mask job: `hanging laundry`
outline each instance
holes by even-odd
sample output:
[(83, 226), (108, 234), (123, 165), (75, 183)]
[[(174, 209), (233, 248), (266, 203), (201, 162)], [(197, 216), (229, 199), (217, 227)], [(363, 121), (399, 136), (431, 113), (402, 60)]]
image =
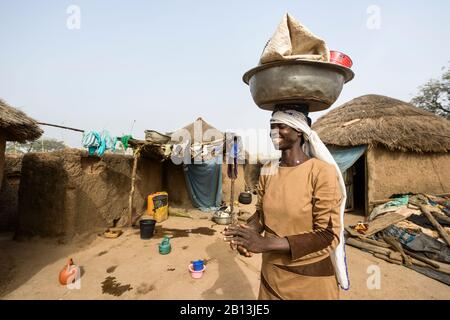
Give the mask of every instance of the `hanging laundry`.
[(89, 155), (94, 155), (103, 156), (106, 150), (110, 150), (115, 151), (115, 146), (118, 138), (113, 138), (108, 131), (104, 130), (100, 133), (96, 131), (89, 131), (84, 133), (82, 140), (83, 147), (88, 148)]
[(128, 144), (130, 139), (132, 139), (132, 136), (130, 135), (125, 135), (121, 137), (121, 142), (123, 146), (123, 147), (126, 151), (128, 148)]

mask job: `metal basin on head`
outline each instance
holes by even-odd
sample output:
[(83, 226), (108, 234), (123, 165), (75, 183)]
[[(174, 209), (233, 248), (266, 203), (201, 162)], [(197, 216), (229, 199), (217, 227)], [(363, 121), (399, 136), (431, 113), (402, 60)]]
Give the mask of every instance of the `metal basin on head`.
[(310, 112), (323, 110), (328, 108), (336, 101), (340, 94), (345, 83), (353, 79), (354, 74), (351, 69), (332, 63), (316, 61), (302, 60), (293, 60), (289, 61), (279, 61), (260, 65), (246, 72), (243, 77), (243, 81), (248, 84), (254, 101), (261, 109), (268, 110), (273, 110), (275, 105), (280, 104), (308, 104)]

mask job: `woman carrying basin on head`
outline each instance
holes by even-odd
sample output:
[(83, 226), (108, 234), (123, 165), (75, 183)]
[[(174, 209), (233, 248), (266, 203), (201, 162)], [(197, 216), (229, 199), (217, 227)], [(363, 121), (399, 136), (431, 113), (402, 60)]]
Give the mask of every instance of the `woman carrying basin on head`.
[(271, 138), (276, 148), (283, 152), (279, 162), (265, 165), (260, 176), (258, 191), (258, 202), (255, 214), (248, 220), (246, 225), (228, 227), (224, 232), (227, 241), (243, 255), (249, 256), (253, 253), (262, 253), (262, 266), (259, 299), (339, 299), (339, 285), (346, 290), (349, 286), (345, 261), (343, 238), (343, 212), (345, 204), (345, 188), (341, 174), (330, 153), (314, 131), (310, 130), (310, 122), (307, 116), (291, 107), (277, 108), (271, 119)]

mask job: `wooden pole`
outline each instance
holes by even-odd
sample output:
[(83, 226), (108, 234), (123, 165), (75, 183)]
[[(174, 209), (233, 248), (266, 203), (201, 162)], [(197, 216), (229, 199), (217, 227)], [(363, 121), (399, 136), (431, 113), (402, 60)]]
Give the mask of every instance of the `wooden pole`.
[(80, 132), (84, 132), (84, 130), (68, 127), (52, 124), (39, 122), (38, 122), (39, 125), (51, 126), (54, 127), (70, 130)]
[(450, 245), (450, 240), (449, 236), (445, 230), (434, 217), (425, 205), (420, 205), (420, 208), (421, 210), (430, 222), (435, 228), (438, 232), (439, 234), (444, 240), (447, 244), (449, 247)]
[(391, 246), (390, 244), (375, 240), (370, 239), (362, 236), (358, 236), (358, 239), (363, 242), (377, 246), (384, 248), (391, 248)]
[(401, 265), (402, 265), (402, 262), (390, 258), (385, 255), (377, 253), (375, 253), (372, 255), (378, 258), (394, 264)]
[[(410, 258), (412, 264), (420, 267), (424, 267), (429, 268), (430, 266), (430, 265), (419, 260), (414, 258)], [(401, 256), (401, 255), (392, 255), (388, 258), (402, 262), (403, 260), (403, 258)], [(440, 271), (445, 272), (444, 270), (440, 270)], [(409, 266), (407, 265), (406, 265), (407, 267)]]
[(236, 215), (234, 211), (234, 189), (235, 179), (231, 179), (231, 188), (230, 203), (230, 207), (232, 220), (232, 224), (237, 224), (237, 220)]
[(380, 247), (370, 244), (361, 242), (361, 241), (354, 238), (349, 238), (346, 240), (346, 244), (357, 248), (362, 249), (376, 253), (377, 253), (389, 256), (392, 251), (389, 249)]
[[(376, 253), (374, 253), (373, 256), (391, 263), (399, 265), (403, 265), (401, 258), (394, 258), (386, 256), (382, 254)], [(430, 266), (418, 260), (412, 259), (412, 264), (417, 266), (424, 267), (428, 267)]]
[(134, 223), (133, 222), (133, 200), (135, 189), (135, 185), (136, 175), (137, 171), (138, 159), (140, 156), (140, 148), (139, 148), (135, 151), (134, 156), (133, 165), (131, 179), (131, 188), (129, 196), (129, 226), (132, 227)]
[[(386, 203), (395, 199), (382, 199), (380, 200), (376, 200), (370, 201), (370, 205), (378, 205)], [(450, 196), (450, 194), (449, 193), (446, 193), (442, 194), (438, 194), (435, 196), (440, 197), (446, 197)]]
[(442, 223), (442, 220), (445, 224), (446, 223), (450, 224), (450, 218), (443, 214), (439, 213), (435, 211), (430, 211), (432, 215), (437, 219), (435, 220), (441, 220)]
[(406, 266), (408, 266), (412, 265), (412, 261), (410, 257), (406, 254), (402, 247), (402, 246), (394, 237), (386, 235), (383, 235), (383, 239), (401, 254), (403, 261)]
[[(405, 260), (399, 252), (394, 252), (388, 249), (384, 248), (378, 247), (374, 245), (362, 242), (356, 238), (349, 238), (346, 240), (346, 244), (347, 244), (360, 249), (363, 249), (372, 253), (376, 257), (395, 264), (399, 265), (403, 265)], [(403, 249), (407, 255), (410, 255), (409, 259), (412, 264), (417, 266), (424, 267), (432, 267), (436, 269), (439, 268), (442, 273), (450, 274), (448, 270), (443, 269), (437, 264), (430, 260)]]
[(431, 260), (416, 253), (410, 251), (406, 249), (403, 249), (408, 255), (431, 266), (436, 269), (439, 269), (440, 267), (440, 265)]

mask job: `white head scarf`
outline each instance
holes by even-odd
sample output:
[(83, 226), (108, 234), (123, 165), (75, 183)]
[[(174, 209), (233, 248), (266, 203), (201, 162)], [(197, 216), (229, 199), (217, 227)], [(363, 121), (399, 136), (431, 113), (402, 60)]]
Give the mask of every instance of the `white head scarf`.
[(346, 201), (346, 189), (342, 174), (337, 164), (328, 149), (320, 139), (316, 132), (309, 127), (306, 117), (303, 113), (293, 110), (287, 110), (274, 112), (270, 121), (272, 123), (282, 123), (287, 125), (294, 129), (303, 133), (305, 143), (303, 145), (303, 149), (306, 155), (326, 162), (335, 166), (337, 172), (342, 198), (340, 206), (340, 221), (341, 225), (340, 236), (340, 242), (333, 252), (331, 252), (331, 258), (334, 266), (337, 279), (341, 288), (345, 290), (349, 290), (349, 283), (346, 260), (344, 230), (344, 213)]

